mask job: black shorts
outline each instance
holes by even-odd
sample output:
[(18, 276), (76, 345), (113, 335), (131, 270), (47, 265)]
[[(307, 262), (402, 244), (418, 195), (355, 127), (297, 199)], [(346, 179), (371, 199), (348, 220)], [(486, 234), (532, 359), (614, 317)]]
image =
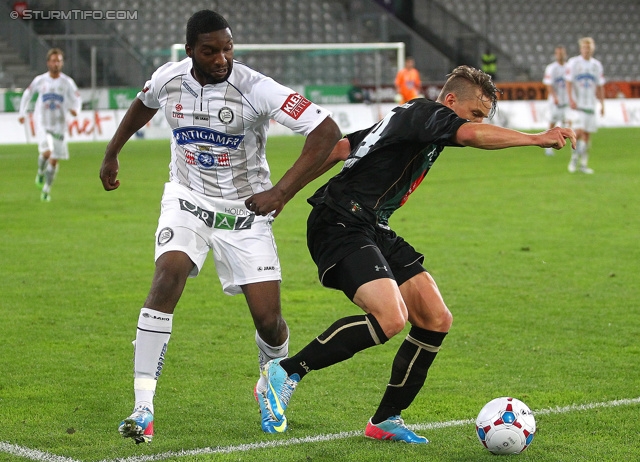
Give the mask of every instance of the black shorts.
[(311, 255), (318, 268), (319, 279), (324, 286), (341, 290), (352, 300), (357, 289), (366, 282), (382, 278), (394, 278), (399, 286), (414, 276), (425, 271), (423, 266), (424, 256), (416, 251), (411, 245), (393, 231), (346, 216), (324, 205), (318, 205), (312, 210), (307, 223), (307, 243)]

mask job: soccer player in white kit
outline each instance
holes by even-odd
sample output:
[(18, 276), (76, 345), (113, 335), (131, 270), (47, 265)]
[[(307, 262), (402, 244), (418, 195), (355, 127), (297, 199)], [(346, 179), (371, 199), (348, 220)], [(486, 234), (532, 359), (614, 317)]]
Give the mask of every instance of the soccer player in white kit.
[(591, 134), (597, 132), (597, 121), (596, 117), (597, 103), (599, 99), (601, 108), (600, 115), (604, 116), (605, 109), (604, 104), (604, 79), (602, 62), (592, 57), (595, 50), (595, 41), (590, 37), (583, 37), (578, 41), (580, 48), (580, 55), (571, 58), (567, 63), (566, 81), (570, 107), (573, 111), (573, 126), (578, 139), (576, 149), (573, 150), (568, 169), (569, 173), (574, 173), (579, 166), (580, 171), (587, 174), (595, 173), (592, 169), (588, 167), (588, 150), (591, 139)]
[[(288, 356), (288, 327), (281, 314), (280, 297), (281, 272), (271, 223), (289, 200), (307, 183), (319, 175), (326, 159), (341, 136), (340, 130), (327, 111), (290, 89), (234, 60), (231, 28), (224, 17), (212, 11), (203, 10), (194, 14), (187, 23), (186, 60), (165, 64), (154, 73), (132, 104), (107, 147), (100, 174), (105, 190), (118, 188), (118, 153), (129, 138), (150, 120), (158, 110), (162, 110), (172, 130), (169, 182), (165, 186), (156, 236), (156, 267), (150, 291), (138, 319), (134, 358), (134, 413), (120, 423), (119, 432), (137, 443), (151, 441), (153, 436), (154, 396), (172, 329), (173, 313), (188, 277), (195, 277), (201, 270), (209, 250), (213, 251), (216, 267), (224, 292), (230, 295), (244, 293), (255, 325), (260, 370), (267, 361)], [(272, 185), (265, 153), (268, 126), (272, 119), (307, 137), (299, 158), (276, 184)], [(261, 373), (253, 392), (261, 408), (261, 428), (269, 434), (286, 430), (286, 422), (275, 421), (265, 407), (266, 393), (264, 377)]]
[(75, 82), (71, 77), (61, 72), (64, 62), (64, 55), (61, 49), (53, 48), (47, 52), (47, 65), (48, 71), (35, 77), (23, 94), (20, 102), (19, 123), (25, 123), (27, 110), (34, 94), (38, 94), (34, 110), (34, 117), (39, 149), (38, 169), (35, 181), (36, 185), (42, 189), (41, 200), (50, 201), (51, 197), (50, 193), (51, 187), (59, 168), (58, 160), (67, 160), (69, 156), (68, 148), (65, 136), (67, 129), (66, 115), (68, 111), (74, 118), (81, 110), (81, 99)]
[[(565, 46), (557, 45), (554, 51), (555, 57), (555, 61), (546, 66), (542, 82), (546, 85), (547, 90), (550, 116), (549, 127), (551, 129), (558, 125), (567, 127), (569, 123), (567, 119), (568, 99), (565, 80), (567, 56)], [(551, 157), (554, 153), (553, 148), (545, 148), (545, 154)]]

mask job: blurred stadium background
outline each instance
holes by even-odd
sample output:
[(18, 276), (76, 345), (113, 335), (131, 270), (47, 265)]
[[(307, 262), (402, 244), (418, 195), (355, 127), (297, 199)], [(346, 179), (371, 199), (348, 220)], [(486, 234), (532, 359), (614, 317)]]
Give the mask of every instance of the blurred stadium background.
[[(426, 96), (434, 98), (447, 73), (458, 64), (481, 65), (481, 54), (490, 49), (497, 57), (497, 82), (504, 91), (503, 99), (530, 100), (547, 98), (541, 81), (545, 66), (552, 61), (554, 46), (564, 44), (570, 56), (578, 55), (578, 37), (591, 36), (597, 41), (595, 57), (604, 63), (607, 97), (640, 98), (640, 3), (636, 0), (536, 0), (271, 0), (260, 2), (253, 0), (196, 0), (188, 2), (140, 0), (0, 0), (0, 74), (1, 112), (12, 112), (19, 95), (35, 75), (45, 71), (46, 51), (53, 46), (65, 50), (65, 72), (73, 77), (81, 89), (93, 89), (92, 97), (83, 94), (84, 109), (124, 109), (156, 68), (170, 59), (171, 45), (184, 42), (186, 21), (194, 11), (205, 8), (216, 10), (226, 17), (232, 26), (236, 44), (404, 42), (407, 55), (414, 56), (423, 81)], [(319, 103), (348, 102), (347, 91), (355, 83), (375, 95), (375, 101), (393, 102), (393, 81), (398, 67), (393, 53), (317, 52), (237, 54), (237, 58), (286, 85), (296, 88), (315, 87), (315, 93), (304, 93)], [(95, 96), (99, 88), (104, 96)], [(115, 19), (105, 19), (110, 12)]]

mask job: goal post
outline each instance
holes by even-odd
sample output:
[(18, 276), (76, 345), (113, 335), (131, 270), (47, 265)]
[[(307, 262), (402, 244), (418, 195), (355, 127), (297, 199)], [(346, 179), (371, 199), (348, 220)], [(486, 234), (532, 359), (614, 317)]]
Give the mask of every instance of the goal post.
[[(396, 50), (396, 63), (397, 69), (403, 68), (405, 59), (405, 42), (368, 42), (366, 43), (317, 43), (295, 44), (234, 44), (234, 50), (239, 51), (293, 51), (346, 50), (369, 50), (373, 51), (378, 50)], [(177, 61), (186, 56), (184, 49), (184, 44), (173, 44), (171, 47), (171, 61)]]
[[(278, 44), (274, 43), (256, 44), (234, 44), (234, 58), (294, 89), (302, 87), (313, 88), (335, 89), (356, 86), (366, 87), (373, 103), (389, 99), (389, 92), (392, 100), (395, 93), (394, 82), (397, 71), (403, 68), (405, 63), (405, 42), (368, 42), (364, 43), (320, 43)], [(177, 62), (187, 56), (183, 44), (173, 44), (170, 50), (170, 59)]]

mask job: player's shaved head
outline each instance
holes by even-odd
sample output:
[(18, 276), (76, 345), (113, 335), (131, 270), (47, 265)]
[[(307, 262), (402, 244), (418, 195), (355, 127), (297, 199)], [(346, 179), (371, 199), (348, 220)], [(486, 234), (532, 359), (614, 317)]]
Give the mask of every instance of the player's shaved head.
[(193, 48), (195, 45), (199, 35), (202, 34), (222, 30), (227, 28), (231, 29), (226, 19), (222, 15), (210, 10), (201, 10), (192, 15), (187, 23), (186, 34), (186, 44)]

